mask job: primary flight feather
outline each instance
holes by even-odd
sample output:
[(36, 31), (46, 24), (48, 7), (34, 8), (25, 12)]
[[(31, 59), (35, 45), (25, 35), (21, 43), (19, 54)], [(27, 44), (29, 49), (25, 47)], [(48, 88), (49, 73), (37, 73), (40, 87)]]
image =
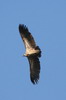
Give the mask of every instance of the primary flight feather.
[(38, 82), (40, 74), (40, 64), (39, 57), (41, 57), (41, 51), (38, 45), (37, 47), (33, 37), (26, 26), (22, 24), (20, 24), (19, 27), (19, 31), (22, 39), (24, 43), (26, 49), (26, 53), (23, 55), (28, 58), (29, 63), (30, 67), (30, 78), (33, 84), (36, 84)]

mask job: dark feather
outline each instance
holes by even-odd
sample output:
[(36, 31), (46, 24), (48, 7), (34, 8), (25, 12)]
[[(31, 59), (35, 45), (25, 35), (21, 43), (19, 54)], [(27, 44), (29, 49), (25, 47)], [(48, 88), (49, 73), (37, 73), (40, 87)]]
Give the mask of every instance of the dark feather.
[(37, 57), (41, 57), (41, 50), (38, 45), (37, 47), (36, 45), (35, 50), (39, 50), (39, 54), (38, 52)]
[(39, 83), (38, 82), (39, 78), (40, 74), (39, 76), (40, 72), (40, 62), (37, 56), (30, 56), (32, 57), (28, 57), (29, 62), (30, 66), (30, 78), (33, 84)]
[[(25, 25), (21, 24), (19, 25), (19, 32), (20, 32), (20, 34), (24, 42), (25, 45), (27, 44), (25, 43), (26, 40), (28, 43), (32, 48), (35, 48), (36, 47), (36, 44), (33, 37), (32, 36), (28, 29)], [(26, 46), (25, 46), (26, 47)]]

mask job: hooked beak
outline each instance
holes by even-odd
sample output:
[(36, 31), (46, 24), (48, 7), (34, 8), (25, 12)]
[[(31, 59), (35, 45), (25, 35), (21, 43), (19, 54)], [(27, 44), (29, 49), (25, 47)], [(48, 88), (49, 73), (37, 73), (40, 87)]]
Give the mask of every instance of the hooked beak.
[(24, 55), (23, 53), (22, 57), (26, 57), (25, 53)]

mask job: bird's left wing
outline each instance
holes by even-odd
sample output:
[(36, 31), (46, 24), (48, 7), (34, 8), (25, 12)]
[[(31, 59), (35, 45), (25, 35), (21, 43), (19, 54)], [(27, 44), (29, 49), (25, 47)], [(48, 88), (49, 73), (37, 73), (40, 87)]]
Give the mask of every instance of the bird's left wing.
[(39, 79), (40, 69), (40, 62), (38, 58), (39, 57), (33, 56), (29, 57), (28, 57), (30, 68), (30, 78), (33, 84), (36, 84), (37, 83)]

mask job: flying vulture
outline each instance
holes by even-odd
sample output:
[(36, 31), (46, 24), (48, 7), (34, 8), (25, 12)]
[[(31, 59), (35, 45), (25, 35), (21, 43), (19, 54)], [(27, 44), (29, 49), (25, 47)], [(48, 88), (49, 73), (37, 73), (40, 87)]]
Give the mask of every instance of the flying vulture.
[(32, 83), (34, 84), (38, 83), (38, 82), (40, 75), (40, 64), (39, 57), (41, 57), (41, 51), (39, 47), (40, 46), (37, 46), (35, 42), (33, 37), (26, 26), (27, 25), (19, 24), (19, 31), (22, 39), (24, 43), (26, 49), (26, 53), (23, 55), (28, 58), (29, 63), (30, 67), (30, 78)]

